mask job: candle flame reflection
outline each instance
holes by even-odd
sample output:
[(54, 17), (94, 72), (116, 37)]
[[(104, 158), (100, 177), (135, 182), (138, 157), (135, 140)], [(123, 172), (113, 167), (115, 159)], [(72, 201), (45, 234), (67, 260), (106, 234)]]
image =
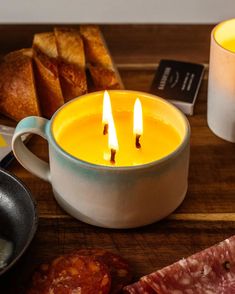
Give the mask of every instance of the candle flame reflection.
[(110, 116), (109, 125), (108, 140), (108, 144), (109, 148), (115, 150), (116, 152), (119, 148), (118, 141), (117, 137), (116, 130), (114, 122), (112, 115)]

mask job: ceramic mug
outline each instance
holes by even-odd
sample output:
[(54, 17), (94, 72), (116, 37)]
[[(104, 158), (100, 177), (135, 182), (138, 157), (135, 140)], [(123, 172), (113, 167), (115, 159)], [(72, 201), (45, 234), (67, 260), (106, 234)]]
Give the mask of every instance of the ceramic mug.
[[(161, 112), (162, 119), (174, 125), (181, 138), (181, 142), (175, 151), (165, 157), (147, 164), (125, 167), (114, 167), (93, 164), (74, 157), (61, 148), (55, 138), (55, 133), (61, 126), (58, 121), (69, 113), (70, 117), (94, 111), (102, 104), (103, 92), (91, 93), (75, 99), (62, 106), (54, 115), (51, 120), (39, 117), (28, 117), (19, 122), (14, 134), (12, 144), (14, 153), (19, 162), (30, 172), (51, 183), (56, 200), (63, 209), (74, 217), (87, 223), (102, 227), (117, 228), (129, 228), (141, 226), (152, 223), (168, 215), (180, 205), (186, 195), (188, 179), (189, 149), (190, 128), (186, 117), (176, 108), (165, 100), (152, 95), (140, 92), (120, 90), (121, 91), (109, 91), (111, 98), (120, 107), (118, 111), (124, 111), (130, 98), (138, 97), (143, 100), (148, 111), (154, 114)], [(49, 150), (49, 164), (36, 157), (24, 144), (21, 138), (23, 134), (37, 134), (48, 140)]]
[(210, 59), (209, 69), (208, 92), (208, 98), (207, 119), (210, 129), (218, 136), (230, 142), (235, 142), (235, 19), (231, 19), (218, 24), (213, 30), (211, 34)]

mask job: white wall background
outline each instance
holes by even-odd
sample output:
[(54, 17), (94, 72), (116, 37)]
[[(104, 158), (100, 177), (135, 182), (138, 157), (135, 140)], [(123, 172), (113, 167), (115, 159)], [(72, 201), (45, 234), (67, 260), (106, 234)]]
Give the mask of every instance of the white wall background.
[(0, 0), (0, 23), (91, 23), (215, 23), (225, 19), (235, 17), (235, 0)]

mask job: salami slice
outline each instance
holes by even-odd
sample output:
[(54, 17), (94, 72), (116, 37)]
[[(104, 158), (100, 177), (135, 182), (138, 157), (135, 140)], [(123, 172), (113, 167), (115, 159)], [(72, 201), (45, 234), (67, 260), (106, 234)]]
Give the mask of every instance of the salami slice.
[(33, 294), (78, 294), (82, 293), (89, 294), (107, 294), (110, 292), (111, 280), (107, 266), (101, 262), (91, 257), (87, 256), (81, 256), (74, 254), (70, 254), (59, 257), (52, 262), (45, 276), (45, 281), (44, 279), (39, 292), (35, 287), (39, 284), (41, 276), (34, 276), (34, 281), (33, 286), (28, 293)]
[(93, 257), (107, 265), (111, 275), (111, 287), (110, 294), (115, 294), (120, 293), (124, 286), (131, 282), (132, 276), (132, 274), (129, 266), (127, 262), (123, 258), (118, 255), (106, 250), (102, 249), (84, 249), (76, 252), (78, 254), (84, 256), (93, 256)]
[(147, 283), (141, 280), (129, 286), (126, 286), (123, 291), (124, 294), (126, 293), (126, 294), (130, 293), (131, 294), (152, 294), (156, 293)]
[[(204, 250), (189, 257), (181, 260), (173, 264), (146, 276), (142, 277), (141, 280), (151, 287), (157, 294), (167, 294), (171, 293), (178, 294), (230, 294), (235, 293), (235, 236), (232, 237), (214, 246)], [(137, 283), (124, 288), (129, 293), (140, 293), (138, 292), (133, 292), (135, 288), (141, 286)], [(145, 293), (152, 293), (147, 290)]]

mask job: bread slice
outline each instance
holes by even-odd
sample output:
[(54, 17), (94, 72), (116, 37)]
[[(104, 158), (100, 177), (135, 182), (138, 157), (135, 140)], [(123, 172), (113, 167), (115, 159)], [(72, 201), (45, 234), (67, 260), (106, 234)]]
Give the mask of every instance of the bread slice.
[(59, 63), (59, 74), (61, 83), (62, 91), (66, 102), (74, 98), (84, 94), (87, 92), (87, 85), (85, 69), (85, 57), (84, 52), (83, 43), (82, 39), (78, 30), (70, 28), (55, 28), (54, 32), (55, 32), (56, 41), (58, 53)]
[(34, 35), (33, 44), (33, 46), (48, 56), (48, 57), (57, 59), (58, 58), (58, 54), (55, 40), (55, 36), (53, 32), (42, 32), (44, 33), (39, 33)]
[(120, 77), (119, 73), (112, 60), (111, 56), (109, 52), (102, 34), (98, 26), (92, 25), (81, 25), (80, 30), (84, 43), (86, 59), (88, 63), (88, 67), (96, 89), (98, 90), (109, 89), (123, 89), (124, 87)]
[(115, 89), (123, 89), (123, 85), (117, 80), (117, 76), (116, 72), (101, 65), (96, 65), (88, 64), (88, 66), (93, 82), (94, 82), (95, 90)]
[(58, 63), (56, 59), (58, 56), (57, 49), (55, 41), (55, 35), (51, 32), (45, 33), (35, 34), (33, 42), (35, 67), (35, 74), (37, 87), (37, 91), (40, 103), (42, 115), (47, 118), (50, 118), (58, 108), (64, 104), (64, 100), (60, 84), (58, 69)]
[(17, 121), (22, 119), (27, 116), (40, 115), (40, 110), (37, 96), (36, 92), (34, 79), (32, 59), (33, 53), (32, 49), (23, 49), (16, 51), (12, 52), (6, 55), (0, 65), (0, 111), (7, 116)]

